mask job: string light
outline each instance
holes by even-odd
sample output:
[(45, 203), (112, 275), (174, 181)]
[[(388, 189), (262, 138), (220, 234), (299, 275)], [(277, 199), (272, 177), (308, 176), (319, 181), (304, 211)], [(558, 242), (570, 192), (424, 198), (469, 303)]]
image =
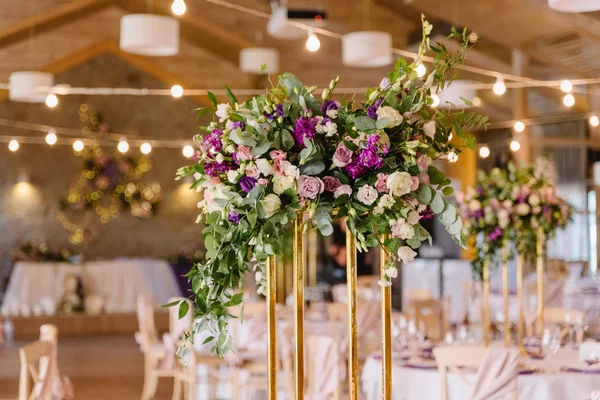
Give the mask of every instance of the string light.
[(45, 102), (45, 103), (48, 107), (52, 108), (56, 107), (58, 104), (58, 97), (54, 94), (50, 94), (46, 97)]
[(314, 52), (318, 51), (320, 48), (321, 44), (319, 39), (314, 32), (312, 29), (308, 31), (308, 37), (306, 43), (306, 47), (309, 51)]
[(479, 154), (481, 158), (487, 158), (490, 154), (490, 150), (488, 146), (484, 145), (482, 146), (481, 146), (479, 150)]
[(187, 7), (184, 1), (182, 0), (174, 0), (171, 7), (172, 13), (178, 16), (179, 16), (183, 15), (186, 11)]
[(15, 152), (19, 149), (19, 143), (18, 141), (14, 139), (9, 142), (8, 147), (10, 151)]
[(174, 85), (171, 89), (171, 95), (176, 98), (179, 98), (183, 96), (184, 92), (184, 90), (182, 86), (178, 85)]
[(448, 153), (448, 160), (450, 163), (454, 163), (458, 161), (458, 154), (456, 154), (456, 153), (452, 151)]
[(569, 93), (570, 94), (566, 94), (563, 98), (563, 104), (568, 107), (572, 107), (575, 103), (575, 99), (573, 95)]
[(422, 77), (426, 74), (427, 70), (427, 69), (424, 64), (421, 63), (416, 66), (415, 71), (417, 73), (417, 77), (421, 78)]
[(129, 145), (127, 141), (124, 138), (120, 140), (117, 146), (118, 151), (122, 153), (126, 153), (129, 149)]
[(73, 144), (73, 149), (78, 152), (82, 151), (84, 148), (84, 143), (80, 140), (76, 140)]
[(55, 128), (50, 128), (47, 135), (46, 134), (45, 140), (47, 144), (52, 146), (53, 145), (57, 143), (57, 139), (56, 130)]
[(448, 141), (451, 141), (453, 138), (453, 134), (451, 131), (448, 137)]
[(481, 98), (477, 97), (474, 97), (472, 101), (474, 107), (480, 107), (482, 105), (482, 101)]
[(498, 77), (493, 87), (493, 92), (497, 95), (503, 95), (506, 91), (506, 86), (502, 77)]
[(140, 151), (144, 154), (148, 154), (152, 151), (152, 147), (148, 142), (144, 142), (140, 147)]
[(599, 116), (594, 115), (590, 117), (589, 122), (591, 126), (596, 127), (599, 125), (600, 125), (600, 121), (598, 117)]
[(187, 145), (183, 148), (183, 155), (187, 158), (189, 158), (193, 156), (194, 152), (193, 146)]
[(521, 121), (516, 121), (514, 125), (514, 130), (517, 132), (523, 132), (525, 128), (525, 126), (523, 122)]
[(573, 85), (571, 81), (567, 80), (563, 80), (560, 85), (560, 88), (563, 92), (568, 93), (572, 91), (573, 87)]
[(438, 95), (436, 94), (432, 94), (431, 97), (433, 101), (433, 104), (432, 102), (431, 107), (437, 107), (439, 105), (440, 101), (440, 99)]
[(519, 141), (515, 140), (512, 140), (509, 146), (511, 151), (515, 152), (519, 151), (521, 146), (520, 145)]

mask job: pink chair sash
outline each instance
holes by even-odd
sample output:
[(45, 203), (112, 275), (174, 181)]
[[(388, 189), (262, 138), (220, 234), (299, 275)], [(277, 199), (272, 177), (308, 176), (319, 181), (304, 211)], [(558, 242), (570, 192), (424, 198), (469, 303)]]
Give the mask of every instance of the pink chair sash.
[(517, 350), (491, 347), (487, 355), (479, 367), (476, 374), (470, 399), (473, 400), (494, 400), (502, 397), (516, 388), (516, 378), (518, 375), (518, 366), (519, 354)]
[(53, 399), (70, 400), (74, 398), (73, 388), (69, 379), (66, 375), (61, 375), (58, 367), (57, 356), (57, 343), (56, 328), (53, 326), (43, 325), (41, 328), (40, 340), (49, 344), (50, 348), (48, 356), (40, 359), (39, 370), (39, 381), (33, 389), (34, 398), (38, 400), (49, 400)]
[(338, 348), (338, 343), (332, 337), (321, 335), (316, 336), (309, 336), (307, 342), (307, 361), (312, 364), (308, 369), (307, 381), (312, 389), (305, 398), (312, 400), (318, 400), (327, 399), (337, 388), (342, 380), (341, 359)]
[(169, 333), (163, 334), (163, 342), (165, 350), (165, 356), (161, 362), (160, 367), (169, 370), (173, 368), (175, 360), (178, 343), (184, 332), (190, 330), (193, 320), (193, 307), (191, 302), (189, 299), (177, 298), (169, 299), (169, 303), (178, 300), (185, 300), (190, 305), (187, 313), (183, 318), (179, 319), (179, 307), (177, 306), (169, 307)]
[(140, 349), (142, 352), (146, 352), (150, 350), (153, 343), (158, 342), (158, 336), (156, 332), (154, 317), (154, 306), (152, 300), (146, 295), (142, 294), (138, 296), (137, 303), (137, 315), (139, 331), (135, 333), (135, 340), (140, 345)]

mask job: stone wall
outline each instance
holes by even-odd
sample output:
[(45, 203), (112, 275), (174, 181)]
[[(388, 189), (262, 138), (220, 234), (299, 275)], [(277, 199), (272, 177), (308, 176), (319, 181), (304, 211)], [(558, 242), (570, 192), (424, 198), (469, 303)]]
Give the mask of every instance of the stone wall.
[[(148, 220), (140, 220), (126, 213), (106, 224), (101, 224), (96, 215), (91, 215), (97, 238), (77, 246), (70, 245), (68, 241), (69, 234), (57, 221), (58, 198), (68, 196), (68, 190), (83, 168), (83, 159), (75, 155), (70, 146), (28, 144), (22, 143), (19, 150), (12, 154), (3, 142), (0, 147), (0, 276), (8, 270), (12, 253), (17, 240), (44, 240), (53, 248), (68, 246), (80, 252), (87, 258), (109, 258), (121, 256), (148, 256), (157, 257), (177, 254), (179, 247), (196, 245), (200, 237), (200, 227), (195, 224), (197, 196), (195, 192), (187, 190), (187, 185), (174, 181), (175, 171), (187, 162), (180, 149), (153, 149), (151, 156), (153, 168), (145, 177), (150, 182), (159, 182), (162, 187), (160, 207), (155, 218)], [(164, 96), (61, 96), (59, 105), (52, 110), (43, 104), (30, 104), (5, 101), (0, 104), (0, 118), (71, 128), (81, 128), (78, 111), (81, 104), (86, 104), (109, 123), (113, 132), (122, 132), (165, 139), (191, 138), (196, 132), (196, 120), (192, 110), (199, 105), (185, 98), (176, 99)], [(68, 83), (73, 86), (100, 87), (132, 87), (165, 88), (164, 84), (142, 74), (114, 56), (106, 54), (55, 77), (57, 83)], [(3, 133), (45, 136), (43, 132), (24, 131), (0, 127)], [(21, 176), (28, 176), (29, 183), (17, 183)], [(132, 146), (129, 152), (140, 155), (139, 149)], [(117, 151), (113, 146), (106, 151)]]

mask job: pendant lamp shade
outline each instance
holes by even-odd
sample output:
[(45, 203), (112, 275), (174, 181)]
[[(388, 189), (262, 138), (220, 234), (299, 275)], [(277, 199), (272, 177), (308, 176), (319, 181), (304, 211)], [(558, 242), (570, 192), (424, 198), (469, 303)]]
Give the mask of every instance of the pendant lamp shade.
[(130, 14), (122, 17), (120, 27), (120, 49), (126, 52), (140, 55), (151, 56), (172, 56), (178, 54), (179, 50), (180, 26), (179, 21), (175, 18), (165, 16), (150, 14)]
[(374, 31), (359, 31), (344, 35), (342, 39), (342, 57), (344, 65), (352, 67), (369, 68), (382, 67), (391, 64), (393, 60), (392, 47), (392, 35), (386, 32)]
[(270, 48), (245, 48), (240, 51), (240, 71), (253, 74), (259, 74), (264, 73), (260, 70), (262, 65), (266, 65), (265, 73), (273, 74), (279, 72), (279, 56), (277, 50)]
[(437, 108), (448, 109), (456, 108), (460, 109), (467, 108), (471, 108), (461, 99), (465, 99), (472, 102), (476, 95), (475, 82), (468, 80), (455, 80), (450, 86), (446, 87), (443, 91), (436, 93), (440, 100)]
[(548, 0), (548, 4), (550, 8), (556, 11), (563, 12), (578, 13), (585, 12), (600, 11), (600, 2), (596, 0)]
[(9, 100), (18, 102), (37, 103), (44, 103), (49, 91), (40, 91), (38, 87), (53, 87), (54, 83), (54, 76), (50, 73), (35, 71), (21, 71), (11, 73), (9, 77)]

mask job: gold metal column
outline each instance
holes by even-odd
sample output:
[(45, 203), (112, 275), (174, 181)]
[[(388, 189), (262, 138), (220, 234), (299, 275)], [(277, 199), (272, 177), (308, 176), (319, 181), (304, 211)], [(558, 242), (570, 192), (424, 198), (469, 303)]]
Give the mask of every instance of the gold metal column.
[(348, 324), (349, 345), (348, 354), (349, 400), (358, 400), (358, 363), (357, 340), (357, 323), (356, 318), (357, 296), (357, 268), (356, 245), (355, 238), (352, 232), (348, 229), (346, 233), (347, 267), (348, 308)]
[(502, 278), (503, 290), (504, 322), (503, 328), (504, 332), (504, 339), (505, 347), (510, 347), (511, 339), (510, 325), (509, 314), (509, 284), (508, 263), (509, 253), (508, 244), (505, 238), (503, 242), (502, 253)]
[(544, 330), (544, 280), (545, 260), (544, 255), (545, 239), (545, 235), (542, 227), (541, 226), (537, 228), (536, 241), (536, 259), (537, 281), (537, 334), (541, 336)]
[[(318, 256), (317, 232), (316, 228), (311, 227), (308, 231), (308, 251), (307, 255), (308, 265), (308, 284), (311, 289), (310, 294), (314, 296), (315, 295), (315, 291), (317, 279), (317, 254)], [(313, 301), (316, 299), (308, 299)]]
[(523, 344), (524, 342), (524, 330), (525, 326), (524, 309), (524, 289), (523, 285), (524, 261), (523, 249), (521, 244), (522, 238), (519, 234), (517, 245), (518, 252), (517, 261), (517, 292), (519, 315), (517, 325), (517, 342), (520, 350), (523, 354), (524, 350)]
[(486, 258), (483, 263), (483, 306), (482, 318), (483, 332), (483, 339), (486, 346), (488, 346), (490, 342), (490, 308), (489, 297), (490, 293), (489, 280), (489, 260)]
[[(382, 324), (382, 400), (392, 400), (392, 355), (391, 332), (391, 286), (381, 286), (381, 302)], [(385, 268), (388, 262), (388, 254), (381, 245), (380, 248), (380, 262), (381, 280), (386, 280), (385, 272)], [(382, 244), (385, 240), (386, 236), (382, 235), (380, 239)]]
[(268, 339), (268, 357), (267, 361), (268, 365), (268, 400), (276, 400), (277, 396), (277, 362), (276, 339), (276, 256), (271, 256), (267, 259), (266, 268), (267, 296), (267, 317)]
[(293, 270), (293, 286), (295, 302), (294, 312), (295, 322), (295, 355), (294, 366), (295, 386), (296, 400), (304, 400), (304, 298), (304, 275), (305, 269), (303, 235), (303, 212), (297, 212), (294, 222)]

